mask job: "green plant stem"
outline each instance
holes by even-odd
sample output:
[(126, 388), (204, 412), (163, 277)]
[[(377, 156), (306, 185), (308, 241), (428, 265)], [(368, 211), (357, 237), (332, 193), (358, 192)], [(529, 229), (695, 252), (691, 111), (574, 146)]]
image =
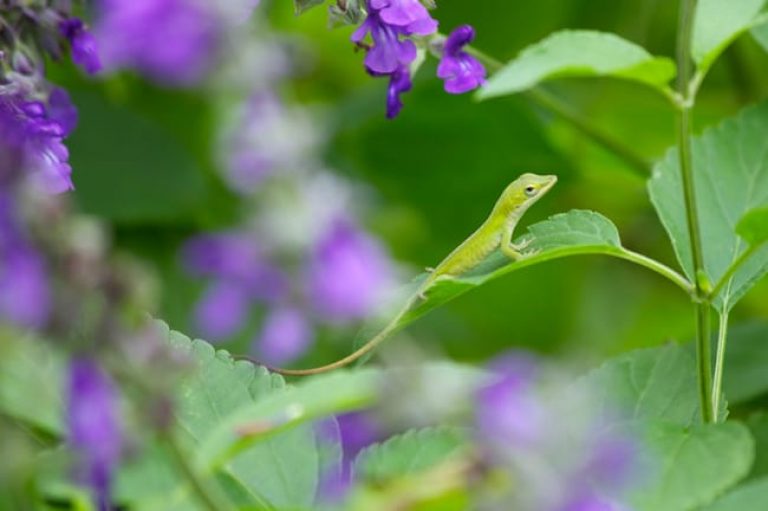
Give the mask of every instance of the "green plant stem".
[(222, 496), (218, 490), (213, 488), (203, 480), (189, 461), (188, 456), (179, 443), (173, 432), (169, 431), (163, 435), (166, 443), (178, 466), (196, 494), (199, 501), (208, 511), (229, 511), (233, 509), (229, 502)]
[(671, 268), (659, 262), (644, 255), (628, 250), (622, 248), (620, 251), (612, 255), (639, 265), (651, 270), (665, 277), (678, 286), (691, 296), (695, 296), (695, 286), (682, 275)]
[(722, 394), (722, 384), (727, 340), (728, 322), (728, 311), (724, 308), (719, 317), (717, 347), (712, 394), (712, 405), (716, 422), (719, 415), (720, 405), (720, 398)]
[(696, 323), (696, 345), (699, 393), (703, 421), (708, 423), (714, 420), (711, 394), (712, 384), (711, 351), (709, 332), (709, 309), (708, 294), (704, 288), (704, 266), (694, 180), (691, 149), (691, 113), (694, 101), (690, 95), (691, 69), (691, 54), (690, 50), (693, 19), (697, 0), (681, 0), (679, 18), (677, 48), (677, 58), (678, 74), (677, 87), (681, 100), (678, 106), (678, 152), (683, 191), (683, 197), (695, 278), (694, 283), (696, 287), (695, 307)]
[[(650, 162), (629, 147), (599, 128), (554, 95), (540, 88), (534, 88), (526, 93), (526, 96), (539, 106), (553, 113), (565, 121), (578, 131), (599, 145), (610, 151), (625, 161), (632, 173), (645, 179), (649, 174), (651, 166)], [(503, 67), (503, 63), (496, 59), (472, 47), (468, 47), (467, 51), (478, 59), (492, 71), (497, 71)]]

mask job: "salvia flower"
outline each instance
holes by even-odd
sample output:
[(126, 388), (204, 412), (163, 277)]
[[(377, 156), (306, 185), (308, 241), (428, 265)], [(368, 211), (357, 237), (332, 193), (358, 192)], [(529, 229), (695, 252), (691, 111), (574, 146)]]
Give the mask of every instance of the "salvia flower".
[(185, 244), (182, 256), (187, 269), (191, 274), (213, 278), (198, 305), (195, 315), (200, 332), (211, 340), (220, 340), (237, 332), (243, 325), (251, 305), (258, 302), (274, 302), (281, 298), (286, 290), (286, 283), (282, 272), (266, 260), (260, 248), (252, 237), (245, 233), (228, 232), (197, 236)]
[(260, 359), (272, 364), (283, 364), (293, 361), (305, 352), (314, 340), (313, 328), (305, 313), (300, 309), (296, 307), (280, 305), (269, 311), (263, 323), (261, 331), (254, 345), (254, 351)]
[(32, 247), (23, 234), (16, 217), (15, 202), (10, 195), (0, 192), (0, 319), (24, 327), (40, 328), (44, 325), (50, 312), (51, 300), (45, 264), (41, 255)]
[(453, 94), (461, 94), (477, 88), (485, 82), (486, 72), (484, 67), (477, 59), (466, 52), (463, 48), (475, 39), (475, 29), (468, 25), (462, 25), (455, 29), (447, 38), (444, 45), (443, 55), (437, 70), (437, 76), (445, 81), (444, 86), (447, 92)]
[(68, 419), (68, 441), (77, 454), (77, 475), (79, 480), (90, 487), (99, 510), (106, 511), (110, 510), (110, 495), (113, 477), (121, 456), (122, 437), (118, 395), (113, 382), (96, 361), (89, 358), (76, 358), (70, 362), (69, 373), (67, 405)]
[(0, 180), (6, 183), (19, 178), (19, 169), (40, 188), (49, 193), (60, 193), (74, 188), (71, 179), (71, 168), (68, 162), (69, 153), (63, 141), (76, 124), (76, 112), (64, 90), (55, 88), (47, 104), (36, 100), (29, 100), (17, 95), (0, 95), (0, 165)]
[(101, 70), (102, 67), (97, 48), (97, 44), (94, 36), (87, 31), (83, 22), (78, 18), (70, 18), (62, 21), (59, 25), (59, 29), (62, 34), (69, 42), (71, 46), (71, 57), (74, 63), (89, 74), (94, 74)]
[(314, 249), (308, 268), (308, 291), (310, 299), (317, 313), (324, 322), (341, 324), (364, 318), (374, 312), (384, 296), (390, 291), (393, 281), (393, 269), (390, 261), (382, 247), (371, 237), (348, 220), (340, 219), (333, 223)]
[(368, 0), (368, 16), (353, 34), (351, 40), (361, 46), (366, 36), (370, 33), (373, 44), (368, 47), (364, 63), (368, 73), (374, 76), (390, 76), (387, 105), (387, 118), (394, 118), (403, 107), (399, 97), (401, 93), (408, 91), (411, 87), (409, 67), (417, 57), (417, 51), (414, 42), (403, 37), (415, 35), (426, 36), (436, 32), (438, 24), (429, 14), (426, 8), (417, 0)]
[(199, 2), (195, 0), (100, 0), (97, 20), (94, 29), (105, 66), (110, 69), (127, 68), (134, 69), (154, 80), (170, 85), (194, 85), (201, 80), (212, 65), (220, 40), (223, 35), (219, 21), (207, 2)]

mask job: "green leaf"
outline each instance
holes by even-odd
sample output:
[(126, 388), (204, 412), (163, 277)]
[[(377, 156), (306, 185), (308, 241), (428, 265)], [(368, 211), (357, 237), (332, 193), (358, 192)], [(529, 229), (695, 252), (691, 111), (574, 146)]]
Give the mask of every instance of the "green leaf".
[[(380, 373), (370, 368), (356, 371), (337, 371), (300, 381), (297, 385), (286, 388), (283, 392), (271, 394), (247, 406), (242, 407), (227, 414), (222, 413), (220, 422), (212, 427), (196, 454), (200, 465), (217, 468), (242, 452), (250, 452), (251, 446), (263, 444), (266, 440), (284, 431), (291, 431), (300, 424), (332, 414), (355, 410), (371, 404), (376, 396), (376, 385)], [(243, 433), (253, 428), (259, 432), (253, 434)], [(292, 467), (297, 465), (284, 461), (284, 466)], [(303, 447), (296, 444), (295, 449), (299, 451)]]
[[(166, 330), (169, 341), (176, 349), (189, 355), (195, 363), (196, 369), (177, 389), (175, 412), (180, 429), (185, 433), (192, 452), (198, 452), (209, 440), (211, 434), (225, 422), (225, 418), (237, 411), (269, 402), (288, 392), (282, 378), (248, 362), (233, 360), (226, 351), (218, 351), (203, 341), (190, 339), (161, 325)], [(318, 482), (318, 455), (312, 429), (308, 427), (298, 427), (276, 433), (244, 449), (218, 469), (220, 475), (249, 493), (257, 501), (267, 500), (270, 505), (281, 509), (311, 507)]]
[(768, 241), (768, 206), (762, 206), (748, 211), (739, 221), (736, 227), (736, 233), (751, 245), (757, 245)]
[(710, 503), (718, 496), (733, 486), (748, 473), (754, 457), (754, 442), (747, 428), (739, 423), (730, 421), (726, 423), (699, 425), (687, 428), (676, 425), (655, 424), (647, 430), (646, 440), (648, 449), (659, 458), (658, 465), (649, 472), (650, 482), (635, 491), (632, 501), (638, 511), (688, 511)]
[(625, 417), (638, 420), (660, 420), (683, 426), (688, 426), (701, 421), (696, 382), (696, 371), (695, 360), (690, 350), (676, 344), (669, 344), (663, 347), (637, 350), (609, 360), (582, 378), (581, 384), (586, 385), (596, 404), (596, 413), (603, 415), (608, 419), (614, 414), (617, 406), (626, 413)]
[(529, 89), (546, 80), (567, 77), (584, 77), (601, 76), (625, 79), (639, 82), (661, 90), (675, 75), (675, 65), (670, 59), (663, 57), (654, 57), (641, 47), (613, 34), (583, 30), (567, 30), (555, 33), (543, 40), (523, 50), (517, 58), (507, 64), (490, 78), (487, 83), (478, 93), (479, 99), (484, 99), (517, 93)]
[(696, 10), (693, 30), (692, 49), (692, 56), (698, 67), (700, 72), (705, 73), (728, 45), (744, 32), (750, 29), (766, 0), (699, 0)]
[(38, 338), (12, 329), (1, 329), (0, 334), (0, 412), (48, 434), (60, 437), (64, 435), (62, 390), (65, 384), (65, 363), (60, 354)]
[(294, 0), (294, 5), (296, 14), (299, 15), (304, 13), (314, 7), (323, 4), (326, 0)]
[(384, 484), (391, 480), (418, 473), (436, 466), (461, 452), (466, 442), (464, 434), (455, 428), (445, 427), (436, 427), (408, 431), (403, 434), (393, 437), (382, 443), (371, 445), (359, 453), (354, 462), (354, 472), (359, 481), (375, 485)]
[[(439, 281), (427, 292), (426, 299), (421, 301), (401, 319), (397, 328), (401, 328), (433, 309), (459, 296), (468, 291), (514, 271), (536, 264), (564, 257), (585, 254), (606, 255), (623, 258), (630, 253), (622, 247), (617, 229), (611, 221), (596, 212), (581, 210), (573, 210), (566, 213), (555, 215), (544, 221), (529, 226), (527, 234), (514, 241), (518, 244), (530, 241), (527, 250), (533, 251), (535, 255), (513, 262), (499, 251), (495, 252), (471, 271), (454, 279)], [(427, 278), (426, 272), (413, 283), (410, 292), (415, 292), (420, 282)]]
[[(711, 282), (716, 283), (725, 275), (731, 265), (748, 246), (736, 233), (737, 222), (751, 209), (768, 203), (768, 159), (764, 158), (768, 145), (768, 102), (757, 106), (743, 110), (737, 117), (729, 119), (693, 139), (692, 148), (693, 165), (705, 270)], [(655, 167), (649, 185), (651, 199), (672, 241), (677, 257), (689, 278), (693, 279), (692, 261), (684, 206), (681, 179), (676, 148), (672, 149)], [(719, 309), (729, 310), (754, 284), (768, 269), (768, 246), (760, 249), (739, 268), (728, 285), (724, 286), (714, 302)]]
[(732, 326), (729, 331), (724, 372), (724, 392), (731, 405), (747, 402), (768, 392), (768, 339), (768, 323), (762, 322), (756, 322)]
[(768, 477), (749, 482), (739, 486), (714, 502), (714, 503), (701, 509), (701, 511), (742, 511), (764, 509), (768, 509)]

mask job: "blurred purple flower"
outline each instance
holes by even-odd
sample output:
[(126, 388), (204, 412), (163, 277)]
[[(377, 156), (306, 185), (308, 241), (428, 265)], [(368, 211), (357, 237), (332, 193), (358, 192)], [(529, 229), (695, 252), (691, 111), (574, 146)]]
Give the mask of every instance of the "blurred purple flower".
[(84, 22), (77, 18), (70, 18), (63, 21), (59, 24), (59, 29), (61, 33), (70, 43), (72, 60), (82, 69), (89, 74), (94, 74), (101, 70), (102, 67), (98, 52), (96, 40), (85, 28)]
[(15, 218), (14, 203), (11, 197), (0, 191), (0, 319), (25, 327), (39, 328), (44, 325), (50, 312), (51, 300), (46, 271), (42, 257), (31, 247), (23, 236)]
[(512, 353), (497, 360), (489, 367), (494, 374), (491, 383), (478, 390), (476, 402), (476, 422), (479, 434), (484, 441), (490, 444), (506, 444), (519, 447), (524, 447), (536, 442), (540, 436), (542, 423), (545, 419), (542, 404), (538, 402), (533, 392), (537, 369), (536, 362), (531, 356), (520, 353)]
[(267, 261), (255, 241), (246, 234), (229, 232), (197, 236), (189, 240), (182, 249), (182, 258), (187, 271), (194, 275), (212, 277), (213, 281), (197, 306), (195, 315), (197, 324), (203, 335), (214, 341), (233, 335), (243, 324), (249, 308), (253, 303), (262, 301), (271, 302), (279, 300), (287, 290), (286, 280), (282, 272)]
[(120, 459), (122, 440), (118, 396), (112, 380), (93, 359), (81, 358), (71, 360), (69, 371), (68, 394), (67, 402), (69, 442), (77, 454), (77, 477), (92, 489), (99, 511), (106, 511), (110, 509), (110, 495), (113, 475)]
[(392, 285), (393, 273), (391, 262), (382, 248), (375, 240), (346, 220), (336, 220), (315, 247), (308, 269), (308, 293), (314, 308), (325, 322), (340, 324), (366, 317), (374, 311), (376, 306)]
[(367, 34), (371, 34), (373, 45), (367, 49), (365, 60), (365, 68), (372, 76), (390, 76), (390, 82), (387, 105), (387, 118), (394, 118), (403, 106), (399, 99), (400, 94), (411, 89), (409, 67), (416, 58), (417, 54), (415, 43), (400, 36), (419, 35), (424, 36), (434, 33), (437, 29), (438, 23), (431, 18), (426, 8), (417, 0), (368, 0), (368, 16), (353, 34), (351, 40), (361, 46)]
[(194, 85), (202, 79), (213, 63), (224, 30), (217, 15), (207, 3), (193, 0), (99, 0), (99, 15), (94, 30), (105, 66), (110, 69), (123, 68), (132, 68), (162, 83), (173, 85)]
[(556, 511), (628, 511), (626, 508), (618, 504), (605, 499), (596, 495), (589, 494), (576, 497)]
[(0, 184), (8, 184), (18, 178), (21, 172), (47, 193), (60, 193), (74, 188), (71, 179), (71, 168), (67, 161), (69, 154), (62, 141), (74, 127), (76, 120), (76, 112), (67, 95), (62, 89), (53, 89), (48, 106), (40, 101), (27, 100), (15, 95), (0, 95)]
[(297, 308), (285, 306), (279, 306), (269, 312), (264, 321), (261, 332), (254, 346), (255, 350), (260, 358), (271, 364), (283, 364), (293, 361), (304, 353), (313, 341), (313, 331), (311, 325), (303, 312)]
[(475, 39), (475, 29), (468, 25), (462, 25), (455, 29), (448, 37), (445, 42), (443, 56), (437, 70), (437, 76), (445, 81), (445, 89), (448, 93), (459, 94), (475, 89), (484, 83), (486, 74), (484, 66), (474, 57), (462, 49)]

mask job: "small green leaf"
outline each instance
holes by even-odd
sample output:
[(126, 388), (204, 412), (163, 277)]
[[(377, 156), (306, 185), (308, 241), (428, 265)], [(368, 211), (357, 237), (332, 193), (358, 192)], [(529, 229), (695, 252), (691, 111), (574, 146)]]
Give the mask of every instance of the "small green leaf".
[(580, 383), (586, 385), (598, 408), (597, 413), (604, 414), (608, 420), (617, 407), (625, 412), (628, 418), (638, 420), (662, 420), (670, 423), (686, 426), (701, 422), (696, 383), (696, 369), (695, 360), (691, 351), (676, 344), (670, 344), (663, 347), (638, 350), (630, 352), (609, 360), (583, 378)]
[(354, 462), (354, 474), (359, 481), (376, 485), (385, 484), (390, 480), (417, 473), (431, 468), (449, 459), (459, 453), (465, 445), (466, 440), (463, 433), (455, 428), (443, 427), (437, 427), (409, 431), (403, 434), (393, 437), (382, 443), (371, 445), (359, 453)]
[(757, 245), (768, 241), (768, 206), (762, 206), (748, 211), (739, 221), (736, 227), (736, 232), (751, 245)]
[(326, 1), (324, 0), (294, 0), (295, 11), (297, 15), (301, 15), (312, 8), (322, 4)]
[(698, 0), (694, 22), (692, 46), (692, 56), (698, 67), (700, 72), (706, 72), (721, 53), (740, 35), (751, 28), (766, 0)]
[[(737, 223), (750, 209), (768, 204), (768, 159), (764, 158), (768, 145), (768, 102), (744, 110), (734, 118), (728, 119), (692, 140), (693, 171), (694, 175), (705, 272), (712, 283), (717, 283), (747, 247), (747, 243), (736, 233)], [(679, 261), (690, 279), (694, 277), (677, 150), (673, 148), (655, 167), (649, 185), (651, 199), (670, 237)], [(736, 272), (728, 284), (723, 286), (715, 301), (717, 308), (729, 311), (768, 269), (768, 245), (755, 252)]]
[(744, 511), (768, 509), (768, 476), (740, 485), (710, 505), (703, 508), (699, 511)]
[(708, 504), (747, 475), (754, 458), (754, 442), (747, 428), (738, 422), (730, 421), (726, 423), (699, 425), (688, 428), (677, 425), (653, 424), (646, 433), (647, 448), (658, 457), (658, 465), (649, 471), (650, 482), (636, 491), (632, 501), (638, 511), (689, 511)]
[(636, 81), (661, 90), (675, 75), (675, 65), (670, 59), (663, 57), (654, 57), (641, 47), (613, 34), (583, 30), (568, 30), (555, 33), (543, 40), (523, 50), (517, 58), (507, 64), (489, 79), (487, 83), (478, 93), (479, 99), (484, 99), (516, 93), (529, 89), (546, 80), (554, 78), (604, 76)]

